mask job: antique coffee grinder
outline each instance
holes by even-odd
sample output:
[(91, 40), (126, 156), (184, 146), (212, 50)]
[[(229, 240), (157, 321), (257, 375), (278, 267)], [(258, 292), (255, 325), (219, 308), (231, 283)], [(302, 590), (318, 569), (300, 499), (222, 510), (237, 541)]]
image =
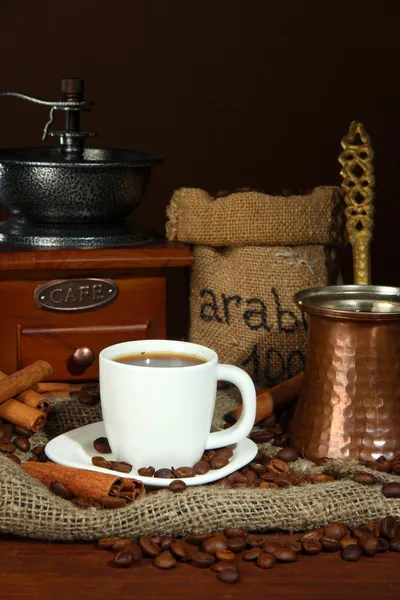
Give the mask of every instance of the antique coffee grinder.
[[(54, 367), (53, 380), (92, 380), (98, 377), (98, 352), (107, 345), (129, 340), (166, 337), (167, 299), (167, 283), (172, 277), (171, 269), (191, 265), (193, 258), (188, 248), (167, 242), (159, 235), (139, 227), (127, 219), (143, 198), (152, 168), (163, 160), (139, 151), (89, 148), (85, 146), (86, 139), (95, 135), (81, 130), (81, 116), (94, 105), (84, 99), (84, 82), (77, 78), (62, 79), (62, 101), (46, 101), (15, 92), (3, 92), (0, 96), (10, 96), (48, 107), (50, 114), (43, 132), (43, 138), (56, 137), (60, 144), (55, 147), (45, 147), (0, 149), (0, 200), (13, 216), (0, 224), (0, 332), (0, 369), (6, 373), (21, 368), (36, 358), (48, 360)], [(59, 111), (63, 112), (65, 125), (61, 131), (52, 130), (54, 116)]]
[(345, 459), (352, 458), (373, 461), (382, 456), (391, 459), (400, 451), (400, 288), (370, 285), (370, 267), (369, 248), (372, 235), (373, 215), (373, 189), (372, 150), (369, 139), (361, 124), (353, 122), (348, 135), (342, 141), (343, 152), (340, 156), (346, 207), (347, 230), (353, 251), (355, 285), (334, 286), (303, 290), (296, 294), (295, 301), (308, 316), (308, 354), (304, 380), (298, 404), (290, 426), (291, 443), (304, 456), (316, 461), (326, 458)]

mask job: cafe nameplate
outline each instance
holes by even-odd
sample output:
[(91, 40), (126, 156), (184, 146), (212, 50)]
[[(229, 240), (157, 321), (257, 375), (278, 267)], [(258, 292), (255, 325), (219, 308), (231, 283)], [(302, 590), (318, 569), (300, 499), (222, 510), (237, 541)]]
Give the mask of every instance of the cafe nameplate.
[(57, 312), (71, 312), (91, 310), (102, 307), (109, 304), (115, 300), (118, 295), (118, 288), (115, 282), (109, 279), (93, 278), (86, 278), (82, 279), (53, 280), (37, 287), (34, 293), (34, 302), (40, 309)]

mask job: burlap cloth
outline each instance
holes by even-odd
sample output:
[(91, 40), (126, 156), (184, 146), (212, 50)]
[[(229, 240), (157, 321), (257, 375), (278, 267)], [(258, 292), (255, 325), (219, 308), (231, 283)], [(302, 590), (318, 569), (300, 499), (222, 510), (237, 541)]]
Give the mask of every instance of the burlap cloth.
[(193, 250), (195, 261), (192, 268), (190, 298), (190, 341), (213, 348), (218, 354), (221, 362), (237, 365), (247, 371), (254, 380), (265, 387), (272, 386), (304, 370), (307, 332), (306, 321), (293, 299), (295, 293), (302, 289), (340, 283), (340, 271), (337, 257), (343, 235), (342, 201), (337, 187), (316, 187), (309, 195), (282, 197), (252, 191), (232, 194), (215, 200), (202, 189), (180, 188), (172, 196), (168, 210), (167, 234), (170, 239), (194, 245)]
[[(231, 525), (255, 531), (279, 530), (286, 531), (302, 531), (338, 520), (352, 527), (390, 514), (400, 518), (400, 501), (383, 497), (380, 485), (363, 486), (352, 481), (349, 476), (356, 471), (373, 472), (352, 462), (331, 461), (320, 468), (307, 460), (297, 460), (292, 467), (298, 472), (313, 474), (325, 472), (339, 476), (340, 480), (324, 484), (313, 484), (276, 490), (262, 489), (225, 489), (221, 487), (205, 486), (188, 488), (184, 493), (163, 492), (150, 495), (121, 509), (98, 510), (94, 508), (82, 509), (52, 494), (46, 487), (23, 472), (20, 467), (5, 457), (0, 457), (0, 533), (20, 535), (51, 540), (94, 540), (108, 536), (136, 537), (140, 535), (159, 534), (176, 536), (220, 530)], [(84, 407), (74, 400), (58, 400), (53, 401), (54, 412), (45, 430), (31, 437), (31, 447), (47, 442), (48, 436), (60, 433), (70, 427), (78, 427), (101, 419), (100, 407)], [(214, 422), (217, 427), (222, 427), (222, 415), (238, 403), (237, 394), (219, 391)], [(400, 480), (400, 477), (373, 471), (374, 475), (382, 482)], [(279, 450), (267, 443), (262, 448), (272, 456)], [(30, 457), (20, 453), (21, 460)]]

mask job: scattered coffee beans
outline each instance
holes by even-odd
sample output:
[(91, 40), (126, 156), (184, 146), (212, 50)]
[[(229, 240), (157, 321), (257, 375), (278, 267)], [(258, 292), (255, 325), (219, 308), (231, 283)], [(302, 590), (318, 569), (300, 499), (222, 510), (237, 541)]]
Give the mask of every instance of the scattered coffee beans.
[(101, 454), (106, 454), (111, 453), (111, 449), (109, 445), (108, 439), (105, 437), (101, 437), (94, 440), (93, 445), (95, 450)]
[(28, 452), (30, 449), (30, 443), (28, 438), (26, 437), (20, 436), (15, 439), (15, 444), (17, 448), (23, 452)]
[(377, 483), (378, 483), (378, 481), (376, 477), (375, 477), (371, 474), (363, 472), (360, 472), (353, 475), (353, 480), (357, 482), (358, 483), (366, 485), (373, 485)]
[(269, 553), (263, 552), (257, 557), (256, 562), (257, 566), (263, 569), (269, 569), (273, 567), (276, 562), (276, 559), (274, 555)]
[(155, 468), (151, 466), (147, 467), (143, 467), (138, 469), (138, 473), (140, 476), (149, 477), (153, 477), (155, 473)]
[(169, 484), (168, 489), (174, 492), (180, 492), (184, 491), (187, 487), (185, 483), (183, 481), (179, 480), (174, 480)]
[(287, 462), (293, 462), (297, 460), (298, 459), (298, 455), (297, 451), (293, 448), (283, 448), (283, 449), (279, 451), (276, 455), (277, 459)]
[(68, 500), (73, 499), (74, 495), (70, 490), (60, 483), (58, 482), (53, 482), (50, 487), (51, 491), (58, 496), (59, 496), (64, 499)]
[(172, 555), (170, 551), (166, 550), (167, 551), (163, 551), (154, 559), (153, 563), (157, 568), (166, 570), (175, 567), (177, 562), (173, 555)]
[(387, 483), (382, 486), (382, 491), (384, 496), (388, 498), (400, 498), (400, 482), (390, 482), (392, 483)]
[(341, 552), (341, 558), (346, 561), (353, 562), (359, 561), (361, 557), (363, 554), (363, 552), (361, 548), (358, 544), (354, 544), (346, 546)]

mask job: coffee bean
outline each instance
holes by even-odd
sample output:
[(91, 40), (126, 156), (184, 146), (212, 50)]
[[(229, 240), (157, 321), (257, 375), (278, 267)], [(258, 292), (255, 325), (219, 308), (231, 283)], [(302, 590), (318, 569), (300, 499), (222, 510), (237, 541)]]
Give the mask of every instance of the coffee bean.
[(257, 478), (257, 476), (255, 472), (249, 469), (244, 470), (246, 471), (242, 471), (242, 474), (246, 477), (247, 481), (250, 485), (254, 485), (254, 482)]
[(174, 480), (169, 484), (168, 489), (174, 492), (180, 492), (184, 491), (187, 487), (187, 486), (183, 481), (179, 480)]
[(251, 440), (258, 444), (269, 442), (275, 438), (277, 436), (272, 432), (268, 430), (264, 429), (263, 430), (253, 431), (249, 436)]
[(100, 437), (95, 440), (94, 439), (93, 445), (94, 449), (101, 454), (107, 454), (112, 452), (107, 438), (105, 437)]
[(378, 541), (377, 552), (380, 553), (384, 552), (388, 550), (390, 545), (388, 540), (385, 539), (381, 537), (378, 537), (377, 539)]
[(380, 534), (384, 539), (390, 540), (394, 538), (399, 528), (399, 525), (396, 519), (392, 516), (387, 516), (380, 521), (380, 525), (379, 530), (380, 530)]
[(251, 463), (250, 462), (249, 467), (253, 472), (255, 472), (258, 477), (266, 472), (266, 467), (259, 463)]
[(229, 527), (224, 530), (224, 535), (228, 538), (246, 538), (247, 536), (247, 532), (243, 529), (239, 528)]
[(263, 543), (262, 549), (264, 553), (272, 553), (279, 548), (283, 547), (282, 546), (280, 543), (270, 540), (267, 539), (264, 544)]
[(398, 552), (400, 552), (400, 536), (397, 536), (391, 540), (390, 541), (390, 550)]
[(372, 535), (371, 534), (371, 532), (367, 527), (363, 526), (361, 526), (353, 529), (352, 532), (354, 537), (359, 540), (367, 535), (368, 536)]
[(365, 485), (373, 485), (377, 483), (378, 483), (378, 479), (371, 474), (363, 472), (360, 472), (353, 475), (353, 480), (357, 482), (358, 483)]
[(112, 562), (113, 566), (117, 567), (118, 568), (127, 568), (131, 566), (135, 561), (134, 555), (128, 550), (124, 550), (122, 551), (117, 553), (114, 558)]
[(269, 472), (275, 473), (279, 475), (282, 473), (288, 472), (289, 468), (286, 462), (282, 460), (276, 459), (272, 459), (268, 464), (267, 468)]
[(112, 546), (112, 551), (114, 552), (118, 552), (126, 549), (132, 545), (132, 540), (128, 538), (120, 538), (116, 540)]
[(102, 504), (103, 508), (108, 509), (114, 509), (121, 508), (126, 505), (126, 499), (122, 498), (123, 497), (111, 496), (104, 496), (99, 498), (100, 503)]
[(228, 541), (217, 536), (213, 536), (202, 543), (202, 547), (205, 552), (215, 555), (218, 550), (227, 550), (228, 546)]
[(225, 197), (230, 195), (231, 193), (231, 191), (229, 190), (219, 190), (214, 193), (214, 199), (224, 198)]
[(229, 538), (227, 544), (228, 545), (228, 549), (234, 553), (238, 553), (242, 551), (247, 547), (247, 543), (246, 539), (239, 537), (235, 538)]
[(13, 428), (11, 424), (4, 424), (0, 425), (0, 443), (8, 443), (11, 441), (13, 433)]
[(322, 536), (322, 533), (318, 530), (315, 529), (305, 533), (300, 539), (301, 542), (318, 541), (319, 541)]
[(278, 452), (276, 456), (276, 458), (285, 462), (293, 462), (297, 460), (298, 458), (298, 452), (293, 448), (284, 448)]
[(267, 540), (267, 536), (262, 534), (249, 534), (247, 538), (247, 542), (249, 547), (262, 547)]
[(98, 540), (97, 544), (99, 548), (104, 549), (111, 549), (114, 544), (119, 540), (123, 538), (115, 537), (109, 537), (107, 538), (103, 538), (99, 540)]
[(162, 550), (166, 550), (170, 549), (171, 545), (174, 543), (174, 539), (173, 538), (168, 536), (163, 536), (160, 542), (160, 547)]
[(361, 547), (357, 544), (351, 544), (353, 545), (349, 545), (342, 549), (341, 554), (341, 558), (346, 561), (352, 562), (356, 562), (359, 561), (363, 553)]
[(262, 551), (261, 547), (254, 547), (250, 549), (245, 551), (242, 557), (243, 561), (255, 561), (262, 552)]
[(160, 552), (160, 549), (151, 541), (149, 537), (145, 536), (143, 536), (139, 538), (139, 545), (141, 549), (143, 552), (144, 556), (152, 558), (156, 558)]
[(30, 438), (33, 434), (33, 432), (32, 432), (28, 429), (15, 425), (14, 428), (14, 434), (18, 436), (22, 436), (28, 438)]
[(30, 449), (30, 444), (29, 439), (25, 437), (20, 436), (15, 439), (15, 444), (17, 448), (23, 452), (28, 452)]
[(245, 476), (238, 472), (235, 472), (229, 476), (228, 479), (231, 484), (242, 483), (246, 484), (247, 486), (247, 480)]
[(392, 461), (392, 473), (394, 473), (396, 475), (400, 475), (400, 458), (398, 455), (395, 460)]
[(322, 550), (322, 545), (319, 541), (315, 540), (307, 540), (302, 542), (302, 550), (304, 554), (313, 556), (319, 554)]
[(17, 456), (13, 454), (10, 454), (6, 456), (15, 463), (19, 465), (21, 464), (21, 460)]
[(320, 540), (322, 547), (325, 552), (336, 552), (340, 550), (341, 546), (339, 541), (331, 538), (329, 538), (326, 536), (322, 536)]
[(161, 468), (163, 469), (159, 469), (155, 472), (154, 476), (158, 478), (173, 479), (174, 479), (174, 476), (171, 470), (167, 468)]
[(167, 570), (175, 567), (176, 565), (176, 560), (174, 556), (172, 555), (170, 551), (166, 550), (167, 551), (163, 551), (154, 559), (153, 564), (153, 565), (160, 569)]
[(346, 536), (347, 532), (347, 530), (345, 526), (339, 523), (335, 522), (325, 527), (324, 532), (325, 536), (331, 539), (336, 540), (340, 540)]
[(177, 469), (171, 468), (171, 470), (176, 478), (180, 479), (183, 478), (189, 478), (193, 477), (197, 474), (196, 473), (194, 469), (190, 467), (180, 467)]
[(67, 488), (62, 484), (59, 482), (53, 482), (50, 487), (51, 491), (56, 495), (64, 499), (69, 500), (73, 498), (74, 494)]
[(392, 483), (387, 483), (382, 486), (382, 491), (384, 496), (388, 498), (400, 498), (400, 482), (390, 482)]
[(141, 476), (149, 477), (153, 477), (155, 473), (155, 468), (151, 466), (147, 467), (143, 467), (138, 469), (138, 474)]
[(216, 455), (216, 451), (214, 450), (209, 450), (205, 451), (201, 459), (201, 461), (204, 461), (210, 463), (210, 462)]
[(211, 566), (214, 562), (215, 561), (214, 556), (206, 552), (200, 551), (196, 551), (198, 552), (193, 553), (191, 557), (191, 561), (194, 566), (201, 568), (207, 568)]
[(263, 569), (268, 569), (272, 568), (275, 564), (276, 562), (276, 558), (272, 554), (264, 552), (263, 552), (257, 557), (256, 562), (257, 566)]
[(221, 560), (217, 562), (210, 569), (214, 572), (220, 572), (224, 570), (232, 570), (237, 571), (238, 569), (237, 564), (234, 562), (230, 560), (229, 561), (225, 560)]
[(44, 452), (44, 447), (43, 445), (39, 445), (39, 446), (34, 447), (31, 451), (33, 455), (38, 456), (42, 455)]
[(185, 542), (181, 540), (176, 540), (178, 541), (173, 541), (169, 548), (175, 557), (184, 562), (190, 559), (190, 555), (188, 551), (188, 546)]
[(86, 509), (92, 506), (92, 500), (84, 496), (76, 496), (76, 497), (72, 499), (72, 501), (75, 505), (79, 507), (79, 508)]
[(284, 543), (284, 547), (290, 549), (298, 554), (301, 552), (302, 548), (301, 542), (293, 540), (290, 540)]
[(129, 464), (125, 462), (115, 461), (111, 461), (111, 469), (118, 472), (129, 473), (132, 471), (132, 465)]
[(261, 481), (259, 488), (264, 489), (277, 489), (279, 486), (275, 483), (270, 482), (266, 481)]
[(6, 443), (0, 443), (0, 452), (2, 452), (6, 454), (10, 454), (14, 452), (17, 448), (17, 447), (14, 443), (10, 442)]
[(206, 534), (192, 534), (187, 537), (185, 541), (189, 544), (194, 545), (200, 545), (206, 540), (212, 537), (212, 534), (208, 533)]
[(388, 473), (391, 471), (392, 467), (392, 462), (387, 460), (385, 460), (385, 461), (379, 464), (378, 463), (377, 470), (380, 472)]
[(156, 536), (151, 536), (150, 539), (152, 543), (159, 547), (161, 542), (162, 536), (158, 535), (154, 535)]
[(218, 550), (216, 553), (216, 558), (220, 561), (226, 561), (235, 560), (235, 553), (227, 549), (225, 550)]
[(230, 448), (226, 447), (215, 450), (217, 451), (216, 452), (216, 456), (221, 456), (226, 458), (229, 459), (233, 456), (233, 452)]
[(340, 544), (342, 549), (350, 545), (356, 545), (358, 544), (358, 540), (356, 538), (346, 537), (340, 540)]
[(359, 540), (359, 544), (362, 548), (363, 552), (366, 556), (373, 557), (378, 551), (378, 539), (374, 536), (371, 535), (369, 536), (366, 535)]
[(297, 553), (292, 550), (288, 548), (279, 548), (274, 552), (274, 556), (278, 562), (293, 562), (297, 561)]
[(210, 462), (210, 465), (211, 469), (219, 469), (224, 467), (229, 464), (229, 462), (228, 458), (221, 456), (217, 456), (213, 458), (212, 458)]
[(109, 461), (100, 456), (95, 456), (94, 458), (93, 456), (91, 461), (94, 466), (99, 467), (106, 469), (112, 469), (112, 463)]
[(210, 466), (208, 462), (201, 460), (196, 463), (193, 467), (194, 471), (195, 471), (196, 475), (201, 475), (205, 474), (210, 471)]
[(231, 584), (236, 583), (239, 579), (239, 574), (238, 570), (225, 569), (217, 573), (217, 579), (222, 582)]

